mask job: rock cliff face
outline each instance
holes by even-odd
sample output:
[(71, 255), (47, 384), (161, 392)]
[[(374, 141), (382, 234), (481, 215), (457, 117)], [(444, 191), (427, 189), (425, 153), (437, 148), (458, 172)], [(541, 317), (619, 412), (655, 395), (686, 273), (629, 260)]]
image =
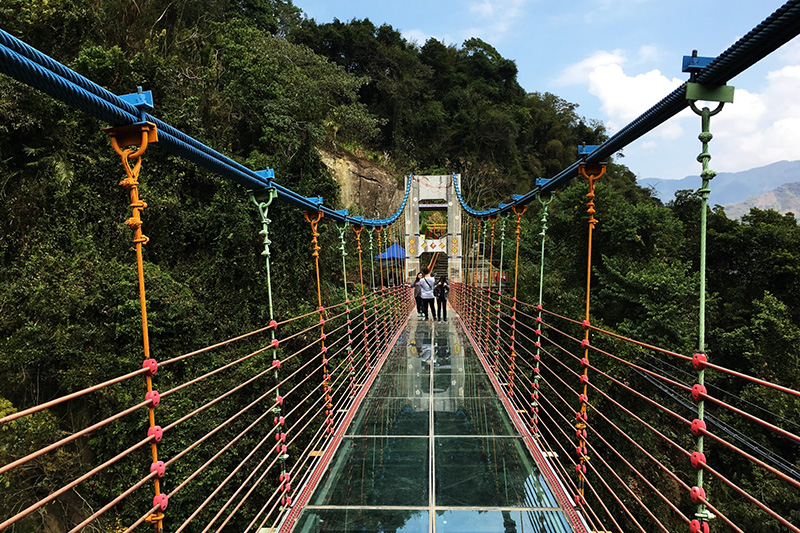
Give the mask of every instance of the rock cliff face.
[(395, 212), (403, 198), (403, 189), (404, 181), (386, 170), (381, 166), (365, 158), (359, 158), (351, 154), (341, 153), (334, 154), (326, 151), (319, 151), (323, 161), (340, 187), (340, 193), (342, 204), (351, 210), (351, 214), (358, 214), (370, 218), (385, 218)]
[(777, 188), (764, 194), (756, 196), (752, 196), (743, 202), (725, 205), (725, 212), (728, 217), (739, 219), (745, 214), (749, 213), (751, 207), (755, 207), (763, 210), (772, 209), (777, 211), (782, 214), (786, 214), (790, 212), (800, 216), (800, 182), (793, 182), (784, 184)]

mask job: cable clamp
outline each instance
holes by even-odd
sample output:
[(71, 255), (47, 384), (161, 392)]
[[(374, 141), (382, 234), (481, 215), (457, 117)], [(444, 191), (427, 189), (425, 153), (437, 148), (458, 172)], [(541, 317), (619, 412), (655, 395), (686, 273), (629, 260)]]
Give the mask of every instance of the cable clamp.
[(696, 486), (691, 488), (690, 493), (691, 500), (695, 503), (701, 503), (701, 500), (705, 500), (706, 496), (705, 490), (701, 487)]
[(151, 463), (150, 470), (151, 473), (155, 472), (158, 478), (162, 478), (165, 473), (165, 463), (162, 461), (159, 461)]
[(159, 426), (153, 426), (148, 429), (147, 436), (149, 437), (153, 436), (156, 443), (160, 442), (163, 436), (163, 429)]
[(153, 391), (147, 392), (145, 396), (145, 400), (147, 401), (151, 401), (151, 407), (155, 407), (159, 405), (160, 401), (160, 395), (158, 391), (154, 390)]
[(142, 364), (142, 368), (148, 368), (148, 374), (152, 376), (156, 374), (158, 367), (157, 361), (153, 358), (149, 358), (144, 360)]
[(705, 455), (701, 452), (693, 452), (691, 455), (691, 463), (694, 469), (698, 469), (702, 468), (702, 465), (706, 463), (706, 459)]
[(707, 390), (705, 386), (701, 384), (695, 384), (692, 388), (691, 393), (692, 397), (695, 401), (699, 401), (703, 399), (702, 396), (707, 395)]
[(707, 427), (705, 421), (698, 419), (694, 419), (691, 423), (691, 429), (692, 433), (696, 436), (700, 436), (702, 432), (706, 431)]
[(167, 494), (163, 494), (156, 495), (153, 500), (153, 506), (157, 508), (162, 511), (166, 510), (168, 505), (168, 498)]
[(707, 360), (707, 356), (702, 353), (694, 353), (692, 360), (692, 365), (695, 370), (701, 370), (705, 368)]

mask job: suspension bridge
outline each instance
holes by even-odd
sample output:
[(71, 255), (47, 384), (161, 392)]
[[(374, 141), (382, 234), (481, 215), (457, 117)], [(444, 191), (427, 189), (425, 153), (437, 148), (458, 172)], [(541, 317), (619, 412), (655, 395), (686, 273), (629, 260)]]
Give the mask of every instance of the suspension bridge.
[[(669, 531), (743, 531), (737, 516), (724, 510), (708, 483), (760, 513), (772, 529), (800, 532), (795, 509), (773, 508), (714, 464), (713, 457), (728, 454), (749, 463), (788, 492), (800, 489), (798, 469), (729, 428), (722, 420), (739, 419), (796, 447), (800, 437), (781, 422), (736, 403), (709, 375), (750, 383), (789, 398), (800, 396), (799, 390), (732, 370), (707, 358), (704, 333), (706, 212), (713, 172), (710, 168), (711, 120), (734, 96), (727, 82), (800, 33), (800, 1), (790, 1), (715, 58), (686, 56), (683, 67), (690, 79), (601, 145), (580, 147), (578, 161), (528, 192), (494, 208), (478, 210), (464, 202), (458, 175), (435, 177), (451, 214), (430, 240), (447, 262), (451, 279), (448, 321), (426, 321), (417, 316), (409, 280), (419, 265), (419, 213), (421, 177), (409, 175), (400, 207), (386, 219), (368, 219), (326, 206), (322, 198), (304, 196), (279, 183), (273, 171), (248, 168), (153, 116), (155, 102), (146, 90), (118, 97), (7, 33), (0, 30), (0, 72), (107, 123), (110, 143), (125, 169), (120, 184), (131, 200), (126, 222), (133, 234), (141, 313), (142, 364), (104, 381), (15, 411), (0, 418), (0, 430), (14, 433), (21, 422), (70, 402), (122, 390), (141, 391), (141, 400), (114, 414), (87, 421), (85, 427), (0, 466), (4, 479), (93, 435), (111, 431), (119, 421), (139, 417), (142, 433), (124, 435), (117, 451), (62, 485), (42, 482), (35, 500), (0, 520), (0, 530), (33, 531), (44, 515), (77, 486), (110, 483), (107, 473), (123, 462), (137, 462), (138, 477), (115, 482), (105, 505), (70, 519), (69, 531), (94, 530), (112, 515), (136, 516), (118, 530), (197, 531), (536, 531), (540, 532)], [(265, 276), (281, 252), (271, 247), (269, 209), (277, 200), (295, 206), (308, 231), (308, 254), (317, 278), (313, 311), (295, 316), (275, 316), (272, 283), (266, 286), (271, 315), (261, 328), (186, 353), (156, 354), (150, 352), (144, 256), (147, 205), (139, 195), (139, 176), (155, 146), (242, 185), (261, 219)], [(596, 203), (596, 184), (606, 172), (606, 159), (689, 106), (700, 118), (701, 207), (698, 346), (695, 353), (681, 353), (604, 329), (592, 321), (592, 235), (602, 211)], [(542, 299), (549, 203), (553, 193), (577, 175), (585, 179), (587, 227), (585, 314), (570, 317)], [(526, 209), (533, 202), (539, 202), (541, 250), (537, 258), (520, 250)], [(339, 236), (341, 264), (322, 261), (320, 224), (334, 224)], [(539, 295), (519, 292), (520, 262), (540, 264)], [(341, 271), (343, 299), (327, 301), (320, 279)], [(206, 498), (189, 508), (182, 496), (198, 486)], [(213, 381), (229, 384), (224, 392), (206, 397), (206, 385)], [(634, 372), (646, 386), (633, 386), (618, 370)], [(398, 245), (408, 254), (398, 262), (387, 251)], [(230, 471), (214, 468), (221, 457), (233, 458)], [(642, 362), (654, 356), (665, 364), (655, 366)], [(648, 437), (633, 437), (632, 426)]]

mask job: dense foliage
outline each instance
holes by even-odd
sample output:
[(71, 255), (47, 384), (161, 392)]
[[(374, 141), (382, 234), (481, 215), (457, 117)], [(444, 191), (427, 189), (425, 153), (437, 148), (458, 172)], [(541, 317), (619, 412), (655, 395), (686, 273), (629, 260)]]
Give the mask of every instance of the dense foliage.
[[(319, 147), (370, 154), (404, 172), (461, 172), (469, 201), (480, 207), (528, 190), (536, 177), (549, 177), (574, 160), (578, 143), (596, 144), (606, 138), (602, 124), (578, 116), (576, 106), (548, 93), (527, 93), (516, 80), (516, 65), (478, 38), (453, 47), (432, 39), (420, 46), (406, 41), (393, 27), (362, 20), (321, 24), (304, 18), (290, 0), (74, 0), (6, 0), (0, 4), (0, 26), (120, 95), (140, 85), (154, 92), (157, 116), (253, 168), (274, 167), (280, 182), (335, 206), (338, 191), (316, 152)], [(128, 200), (117, 184), (123, 172), (98, 122), (3, 76), (0, 80), (0, 292), (0, 415), (63, 395), (140, 365), (141, 347), (134, 261), (127, 226)], [(154, 353), (174, 355), (263, 326), (268, 319), (259, 218), (244, 190), (152, 147), (146, 155), (141, 192), (149, 207), (144, 211), (149, 312)], [(665, 206), (640, 187), (626, 167), (613, 164), (598, 186), (592, 321), (624, 334), (689, 355), (696, 349), (699, 199), (687, 190)], [(794, 216), (755, 210), (740, 222), (728, 219), (720, 208), (710, 211), (708, 357), (728, 367), (794, 387), (800, 380), (800, 230)], [(585, 184), (577, 181), (558, 193), (550, 208), (545, 275), (545, 305), (569, 316), (582, 316), (586, 245)], [(0, 478), (0, 512), (4, 517), (85, 471), (84, 465), (115, 453), (144, 431), (144, 420), (117, 424), (100, 436), (78, 440), (61, 452)], [(277, 316), (295, 316), (316, 307), (308, 234), (300, 213), (280, 203), (271, 209)], [(1, 464), (81, 427), (95, 416), (111, 414), (138, 401), (141, 391), (115, 387), (101, 395), (4, 426), (0, 435)], [(66, 495), (21, 531), (58, 530), (100, 506), (139, 475), (147, 460), (141, 457)], [(800, 405), (768, 390), (714, 375), (712, 382), (754, 407), (756, 413), (789, 430)], [(753, 466), (716, 451), (719, 468), (781, 511), (798, 513), (800, 501), (777, 482), (761, 479)], [(538, 295), (540, 208), (533, 204), (523, 223), (521, 294)], [(798, 448), (721, 413), (719, 417), (733, 429), (798, 467)], [(774, 524), (711, 481), (722, 508), (740, 518), (746, 531), (774, 531)], [(323, 224), (322, 265), (333, 265), (323, 280), (328, 297), (339, 287), (334, 228)], [(186, 516), (208, 493), (203, 484), (188, 488), (170, 516)], [(671, 361), (649, 359), (639, 363), (693, 380)], [(654, 436), (632, 425), (624, 428), (663, 455)], [(617, 366), (607, 368), (625, 380), (646, 386), (646, 379)], [(255, 360), (230, 379), (242, 379), (264, 362)], [(202, 435), (222, 409), (192, 427)], [(214, 367), (218, 361), (199, 359), (195, 372)], [(686, 461), (672, 466), (688, 479), (692, 472)], [(688, 448), (692, 447), (685, 428), (674, 436)], [(186, 376), (167, 373), (161, 383), (180, 382)], [(122, 524), (136, 517), (136, 511), (120, 510)], [(197, 464), (212, 452), (206, 448), (197, 452)], [(181, 408), (193, 405), (197, 398), (183, 398)], [(195, 463), (174, 474), (184, 478)]]

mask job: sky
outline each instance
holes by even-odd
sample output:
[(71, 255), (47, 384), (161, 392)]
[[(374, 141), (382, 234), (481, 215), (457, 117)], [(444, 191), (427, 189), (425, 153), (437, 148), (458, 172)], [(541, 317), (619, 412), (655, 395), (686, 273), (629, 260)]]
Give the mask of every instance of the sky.
[[(387, 23), (421, 46), (430, 37), (459, 47), (469, 37), (479, 37), (496, 48), (503, 57), (516, 61), (519, 82), (527, 92), (549, 92), (579, 106), (576, 112), (585, 117), (602, 121), (612, 134), (658, 102), (689, 77), (681, 71), (682, 57), (697, 49), (700, 56), (716, 57), (783, 4), (780, 0), (407, 0), (294, 0), (294, 4), (319, 23), (367, 18), (377, 25)], [(711, 120), (711, 168), (719, 172), (743, 171), (777, 161), (800, 159), (800, 37), (795, 39), (728, 83), (736, 87), (734, 101)], [(696, 157), (700, 150), (700, 119), (688, 109), (622, 150), (624, 157), (616, 160), (628, 166), (639, 178), (677, 179), (701, 173)]]

